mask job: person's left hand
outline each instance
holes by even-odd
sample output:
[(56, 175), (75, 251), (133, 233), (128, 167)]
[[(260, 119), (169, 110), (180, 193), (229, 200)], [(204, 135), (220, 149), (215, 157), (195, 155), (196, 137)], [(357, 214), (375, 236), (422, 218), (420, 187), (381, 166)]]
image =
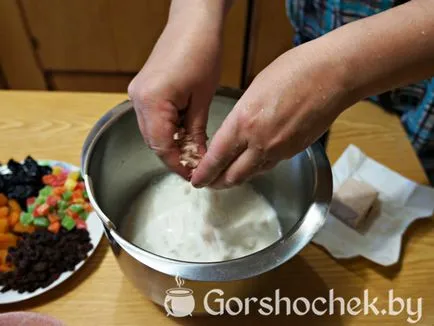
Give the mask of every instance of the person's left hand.
[(252, 84), (235, 106), (213, 138), (207, 152), (192, 175), (191, 183), (197, 187), (209, 186), (215, 188), (224, 188), (240, 184), (255, 175), (273, 167), (281, 160), (290, 158), (310, 145), (322, 135), (341, 112), (357, 100), (345, 88), (345, 64), (330, 56), (326, 48), (317, 49), (316, 40), (289, 51), (277, 59), (256, 77)]

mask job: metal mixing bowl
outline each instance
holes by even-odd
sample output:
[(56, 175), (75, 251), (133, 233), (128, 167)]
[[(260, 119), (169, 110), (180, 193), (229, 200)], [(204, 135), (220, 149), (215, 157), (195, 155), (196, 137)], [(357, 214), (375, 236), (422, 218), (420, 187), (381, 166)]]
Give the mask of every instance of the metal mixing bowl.
[[(198, 263), (168, 259), (142, 249), (133, 243), (135, 229), (127, 226), (135, 223), (126, 213), (138, 192), (155, 176), (169, 171), (145, 144), (139, 131), (134, 111), (131, 103), (127, 101), (112, 109), (99, 120), (88, 136), (83, 148), (81, 166), (90, 200), (96, 212), (104, 224), (107, 238), (122, 270), (127, 277), (143, 294), (159, 305), (163, 305), (167, 290), (176, 286), (175, 276), (184, 279), (188, 288), (192, 290), (196, 299), (195, 312), (203, 312), (202, 298), (211, 289), (218, 288), (223, 290), (226, 296), (247, 297), (267, 283), (268, 272), (287, 261), (305, 247), (324, 223), (328, 210), (332, 194), (332, 182), (330, 164), (320, 144), (315, 144), (293, 158), (282, 162), (269, 172), (253, 179), (251, 183), (255, 189), (265, 197), (277, 212), (282, 228), (282, 238), (267, 248), (245, 257), (228, 261), (208, 263)], [(212, 136), (235, 104), (239, 96), (234, 90), (220, 90), (214, 98), (211, 107), (209, 119), (208, 135)]]

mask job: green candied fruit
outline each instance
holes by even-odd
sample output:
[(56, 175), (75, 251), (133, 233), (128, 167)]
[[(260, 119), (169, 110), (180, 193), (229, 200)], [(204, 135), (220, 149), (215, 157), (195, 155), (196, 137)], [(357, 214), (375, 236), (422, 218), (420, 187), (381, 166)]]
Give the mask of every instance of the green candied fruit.
[(58, 214), (57, 214), (60, 220), (62, 220), (68, 215), (64, 212), (66, 211), (58, 211)]
[(46, 201), (46, 197), (40, 196), (35, 200), (35, 204), (40, 205), (44, 204)]
[(84, 207), (82, 205), (78, 204), (72, 204), (69, 208), (72, 212), (79, 213), (83, 211), (84, 209)]
[(68, 190), (64, 192), (62, 196), (62, 197), (65, 201), (69, 201), (72, 197), (72, 192)]
[(48, 196), (52, 193), (53, 189), (51, 186), (46, 186), (39, 191), (39, 195), (43, 195), (41, 196), (46, 197)]
[(68, 201), (62, 200), (60, 200), (57, 205), (58, 205), (58, 209), (61, 211), (65, 211), (68, 207), (70, 205), (66, 202)]
[(36, 226), (47, 228), (50, 224), (49, 220), (47, 218), (43, 217), (37, 217), (39, 218), (34, 218), (33, 224)]
[(74, 228), (76, 224), (74, 220), (70, 217), (69, 216), (65, 216), (62, 220), (61, 222), (62, 228), (63, 226), (66, 230), (70, 231)]
[(33, 213), (34, 210), (36, 205), (34, 204), (29, 205), (27, 208), (27, 210), (29, 213)]
[(90, 214), (86, 211), (84, 210), (79, 213), (80, 218), (84, 221), (86, 221), (89, 215)]
[(34, 218), (31, 213), (22, 213), (20, 216), (20, 223), (24, 225), (28, 225), (32, 223), (34, 220)]

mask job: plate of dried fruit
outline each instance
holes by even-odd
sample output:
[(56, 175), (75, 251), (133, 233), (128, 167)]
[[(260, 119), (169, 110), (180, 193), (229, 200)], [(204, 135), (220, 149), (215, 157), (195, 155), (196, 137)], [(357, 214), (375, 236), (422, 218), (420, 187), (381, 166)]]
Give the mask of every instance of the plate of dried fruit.
[(78, 168), (68, 163), (50, 160), (35, 160), (29, 156), (21, 163), (11, 160), (5, 165), (0, 165), (0, 304), (14, 303), (32, 298), (50, 290), (66, 280), (79, 270), (94, 252), (102, 237), (104, 231), (102, 223), (92, 209)]

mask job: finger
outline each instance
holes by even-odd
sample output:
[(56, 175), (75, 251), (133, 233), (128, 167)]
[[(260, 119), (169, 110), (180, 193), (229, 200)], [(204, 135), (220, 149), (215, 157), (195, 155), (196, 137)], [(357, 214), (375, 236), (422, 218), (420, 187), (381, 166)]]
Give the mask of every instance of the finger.
[(180, 159), (181, 155), (181, 149), (175, 141), (173, 137), (177, 130), (176, 125), (172, 122), (166, 119), (148, 128), (149, 134), (153, 137), (150, 137), (149, 142), (150, 147), (157, 155), (167, 166), (171, 170), (176, 173), (180, 175), (188, 181), (190, 177), (190, 169), (181, 165)]
[[(160, 105), (158, 110), (146, 108), (140, 108), (136, 110), (139, 128), (146, 143), (166, 165), (172, 171), (180, 175), (187, 180), (190, 178), (190, 170), (180, 164), (180, 157), (181, 153), (179, 148), (173, 138), (176, 128), (177, 112), (175, 107), (170, 102), (166, 105)], [(146, 120), (144, 116), (144, 111), (148, 112)], [(153, 114), (155, 112), (158, 114)]]
[(262, 156), (262, 153), (254, 149), (248, 148), (236, 159), (218, 179), (209, 186), (217, 189), (228, 188), (237, 185), (241, 184), (246, 181), (255, 174), (260, 172), (264, 164), (265, 160)]
[(181, 165), (180, 162), (180, 156), (181, 154), (178, 146), (173, 147), (162, 149), (152, 148), (160, 159), (164, 162), (169, 169), (183, 177), (184, 179), (189, 180), (190, 178), (190, 169)]
[(191, 181), (195, 187), (202, 187), (211, 183), (219, 177), (219, 176), (235, 158), (246, 149), (247, 145), (246, 141), (239, 139), (237, 130), (236, 121), (229, 115), (215, 135), (211, 143), (207, 152), (200, 162), (198, 167), (193, 173)]
[(187, 180), (189, 179), (190, 175), (190, 169), (181, 165), (180, 160), (181, 154), (181, 150), (173, 138), (173, 134), (175, 133), (176, 127), (166, 121), (165, 123), (160, 123), (159, 128), (165, 128), (164, 132), (155, 135), (149, 142), (150, 147), (156, 154), (167, 166), (171, 170), (176, 173), (177, 173)]
[(142, 112), (134, 103), (134, 108), (136, 115), (139, 129), (142, 136), (146, 144), (149, 146), (148, 133), (147, 135), (146, 129), (146, 125), (144, 122), (144, 120)]
[(205, 155), (206, 151), (206, 143), (208, 139), (206, 133), (206, 129), (208, 118), (209, 108), (211, 97), (208, 100), (206, 96), (201, 94), (199, 95), (193, 94), (188, 107), (184, 121), (184, 126), (188, 135), (192, 137), (194, 142), (199, 146), (198, 150), (200, 155)]
[(259, 173), (264, 173), (272, 169), (276, 166), (278, 162), (276, 161), (265, 161), (263, 165), (262, 165), (260, 170)]
[(268, 161), (259, 169), (261, 170), (256, 171), (247, 181), (255, 177), (265, 174), (270, 170), (274, 168), (277, 164), (279, 162), (274, 161), (272, 162), (268, 162)]

